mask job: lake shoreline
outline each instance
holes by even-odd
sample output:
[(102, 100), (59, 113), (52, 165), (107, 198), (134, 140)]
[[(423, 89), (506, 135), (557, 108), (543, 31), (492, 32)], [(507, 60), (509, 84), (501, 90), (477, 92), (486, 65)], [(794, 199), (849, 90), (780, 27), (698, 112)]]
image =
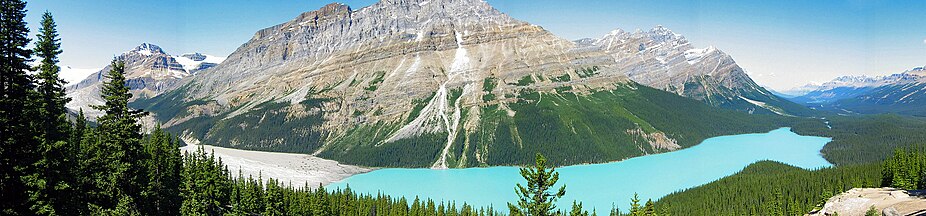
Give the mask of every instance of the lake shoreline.
[[(560, 206), (570, 206), (573, 200), (583, 202), (588, 207), (599, 209), (610, 209), (615, 205), (621, 209), (627, 209), (626, 201), (636, 193), (643, 199), (657, 199), (676, 191), (699, 186), (736, 173), (750, 164), (765, 160), (777, 161), (805, 169), (833, 166), (820, 155), (820, 151), (832, 138), (799, 135), (784, 126), (766, 133), (756, 133), (711, 137), (696, 145), (675, 151), (630, 158), (614, 162), (565, 166), (555, 168), (560, 174), (560, 183), (567, 186), (567, 195), (556, 204)], [(331, 189), (342, 189), (348, 186), (355, 192), (375, 194), (380, 193), (394, 196), (417, 197), (438, 201), (450, 201), (465, 202), (474, 206), (505, 206), (505, 202), (517, 199), (512, 191), (514, 185), (522, 181), (516, 166), (493, 166), (472, 168), (437, 170), (425, 168), (385, 168), (352, 176), (324, 187)]]

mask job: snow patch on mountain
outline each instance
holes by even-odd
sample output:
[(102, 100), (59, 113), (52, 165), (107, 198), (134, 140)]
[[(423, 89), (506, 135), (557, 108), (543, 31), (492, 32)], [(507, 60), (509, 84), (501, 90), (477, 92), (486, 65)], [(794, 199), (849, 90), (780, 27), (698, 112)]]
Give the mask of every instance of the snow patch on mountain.
[(85, 79), (92, 74), (93, 74), (103, 69), (101, 68), (92, 68), (88, 69), (78, 68), (74, 68), (70, 66), (61, 67), (61, 71), (59, 73), (60, 78), (67, 82), (66, 86), (70, 86), (79, 82)]
[(213, 66), (222, 62), (227, 58), (209, 55), (198, 53), (189, 53), (181, 55), (172, 57), (183, 66), (184, 70), (188, 72), (205, 69), (203, 68), (204, 64), (213, 64), (208, 66), (209, 67)]
[(717, 51), (717, 49), (713, 46), (707, 46), (709, 47), (698, 49), (691, 49), (687, 50), (684, 55), (686, 59), (689, 64), (694, 65), (700, 62), (703, 57), (713, 52)]

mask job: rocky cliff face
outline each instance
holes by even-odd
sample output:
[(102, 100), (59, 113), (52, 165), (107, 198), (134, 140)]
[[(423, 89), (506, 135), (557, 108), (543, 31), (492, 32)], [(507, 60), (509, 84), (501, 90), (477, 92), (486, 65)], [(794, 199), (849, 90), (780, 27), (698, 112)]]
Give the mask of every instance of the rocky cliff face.
[(694, 48), (685, 37), (662, 26), (658, 26), (650, 30), (630, 32), (618, 29), (600, 38), (594, 39), (583, 39), (575, 42), (581, 46), (604, 51), (614, 59), (614, 68), (624, 73), (634, 81), (653, 87), (705, 102), (711, 105), (749, 111), (770, 112), (784, 114), (789, 102), (780, 99), (755, 83), (734, 60), (731, 56), (712, 46), (705, 48)]
[[(683, 123), (692, 127), (710, 127), (688, 116), (691, 110), (710, 112), (679, 97), (638, 85), (624, 74), (634, 63), (621, 63), (605, 50), (562, 39), (538, 26), (513, 19), (480, 0), (385, 0), (357, 10), (341, 4), (330, 4), (318, 10), (304, 13), (290, 21), (259, 31), (218, 66), (184, 79), (171, 90), (154, 97), (137, 101), (132, 105), (157, 113), (158, 120), (171, 131), (183, 135), (184, 140), (239, 148), (307, 153), (348, 163), (375, 166), (424, 166), (436, 168), (513, 164), (532, 161), (535, 152), (583, 152), (588, 157), (576, 157), (566, 153), (550, 157), (568, 164), (616, 160), (632, 156), (672, 150), (692, 145), (701, 134), (686, 134), (662, 120), (664, 116), (676, 116), (692, 121)], [(723, 58), (704, 55), (690, 61), (723, 62)], [(583, 140), (594, 136), (580, 144), (571, 144), (569, 140)], [(675, 109), (685, 103), (686, 113)], [(723, 78), (717, 82), (739, 78)], [(658, 114), (651, 110), (667, 110)]]
[(888, 216), (911, 215), (921, 215), (926, 207), (926, 199), (923, 198), (926, 192), (922, 191), (908, 191), (892, 188), (854, 188), (828, 199), (821, 209), (815, 210), (806, 215), (815, 216), (838, 215), (866, 215), (866, 212), (873, 208), (882, 215)]
[[(600, 69), (597, 76), (578, 79), (577, 71), (609, 63), (599, 54), (572, 50), (573, 43), (555, 36), (540, 27), (510, 18), (480, 0), (386, 0), (358, 10), (339, 4), (330, 4), (318, 10), (305, 13), (288, 22), (258, 31), (251, 40), (241, 46), (223, 63), (206, 73), (187, 80), (183, 101), (206, 101), (183, 109), (191, 115), (173, 117), (167, 120), (166, 127), (181, 124), (200, 115), (232, 117), (255, 110), (267, 103), (287, 103), (287, 115), (296, 116), (319, 113), (325, 121), (314, 128), (328, 132), (327, 139), (334, 139), (361, 125), (389, 124), (397, 127), (396, 131), (383, 131), (390, 134), (386, 142), (417, 136), (426, 133), (443, 133), (452, 141), (458, 131), (475, 128), (469, 122), (478, 122), (478, 112), (463, 116), (464, 110), (486, 104), (503, 104), (521, 89), (549, 90), (564, 84), (551, 82), (551, 77), (574, 76), (577, 89), (613, 88), (614, 83), (626, 82), (626, 77), (612, 70)], [(315, 108), (305, 109), (304, 100), (327, 98)], [(497, 82), (490, 91), (485, 91), (487, 80)], [(417, 104), (425, 104), (418, 113), (411, 112)], [(522, 85), (505, 85), (523, 80), (532, 80)], [(488, 94), (494, 95), (492, 100), (482, 100)], [(435, 167), (447, 167), (439, 161)], [(321, 146), (318, 151), (324, 151), (328, 146)]]
[[(143, 43), (135, 48), (119, 55), (117, 59), (125, 61), (127, 82), (136, 98), (143, 97), (152, 97), (170, 89), (182, 79), (202, 70), (221, 62), (221, 58), (212, 57), (207, 62), (206, 55), (198, 54), (203, 57), (199, 60), (195, 60), (179, 56), (172, 56), (164, 52), (158, 45)], [(93, 118), (103, 114), (89, 107), (92, 105), (99, 105), (103, 103), (102, 99), (99, 94), (102, 83), (111, 67), (107, 65), (102, 69), (90, 75), (81, 81), (67, 87), (67, 94), (72, 100), (66, 107), (75, 111), (82, 109), (89, 117)]]

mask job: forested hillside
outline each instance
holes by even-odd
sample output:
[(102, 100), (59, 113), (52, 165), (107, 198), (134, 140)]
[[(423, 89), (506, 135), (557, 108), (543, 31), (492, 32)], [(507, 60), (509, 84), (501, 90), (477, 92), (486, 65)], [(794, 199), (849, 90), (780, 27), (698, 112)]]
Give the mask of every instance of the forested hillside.
[[(776, 128), (787, 126), (791, 119), (783, 116), (754, 114), (712, 107), (701, 102), (638, 84), (619, 84), (617, 89), (586, 94), (571, 93), (568, 87), (551, 92), (541, 92), (525, 90), (515, 97), (517, 101), (502, 107), (498, 104), (485, 106), (463, 112), (464, 118), (472, 113), (479, 114), (479, 124), (473, 132), (459, 133), (451, 147), (448, 162), (451, 167), (464, 167), (526, 164), (532, 162), (533, 155), (539, 152), (561, 165), (606, 162), (655, 153), (671, 151), (696, 145), (706, 138), (723, 135), (766, 132)], [(376, 166), (427, 166), (438, 156), (441, 146), (433, 143), (446, 142), (446, 134), (406, 139), (391, 143), (377, 144), (376, 140), (386, 139), (390, 134), (381, 132), (391, 130), (389, 125), (379, 125), (383, 128), (360, 128), (351, 132), (351, 136), (337, 139), (318, 156), (353, 164)]]
[[(922, 133), (926, 125), (926, 119), (888, 114), (876, 115), (850, 116), (828, 115), (823, 119), (811, 121), (805, 120), (794, 123), (793, 130), (800, 134), (826, 137), (830, 137), (834, 140), (823, 147), (821, 152), (828, 161), (836, 165), (862, 164), (882, 161), (892, 154), (894, 149), (908, 147), (921, 144), (926, 141), (926, 133)], [(824, 121), (828, 124), (820, 124)]]
[(817, 170), (807, 170), (772, 161), (764, 161), (750, 165), (740, 172), (705, 185), (681, 191), (666, 196), (656, 201), (657, 205), (666, 207), (672, 212), (684, 212), (688, 215), (802, 215), (825, 203), (832, 196), (852, 188), (861, 187), (878, 187), (881, 181), (880, 164), (875, 163), (862, 165), (853, 165), (825, 168)]

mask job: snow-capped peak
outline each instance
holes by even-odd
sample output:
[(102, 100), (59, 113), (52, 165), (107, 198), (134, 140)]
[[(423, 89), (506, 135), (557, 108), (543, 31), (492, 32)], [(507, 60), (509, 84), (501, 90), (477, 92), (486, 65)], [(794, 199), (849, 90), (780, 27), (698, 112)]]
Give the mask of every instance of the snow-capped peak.
[(162, 49), (158, 46), (153, 44), (147, 43), (142, 43), (142, 44), (138, 46), (132, 50), (130, 51), (133, 52), (138, 53), (147, 56), (149, 56), (156, 53), (162, 54), (164, 53)]
[(604, 36), (605, 38), (607, 37), (611, 37), (620, 35), (625, 34), (625, 31), (622, 29), (618, 28), (618, 29), (613, 30), (609, 32), (609, 33)]

